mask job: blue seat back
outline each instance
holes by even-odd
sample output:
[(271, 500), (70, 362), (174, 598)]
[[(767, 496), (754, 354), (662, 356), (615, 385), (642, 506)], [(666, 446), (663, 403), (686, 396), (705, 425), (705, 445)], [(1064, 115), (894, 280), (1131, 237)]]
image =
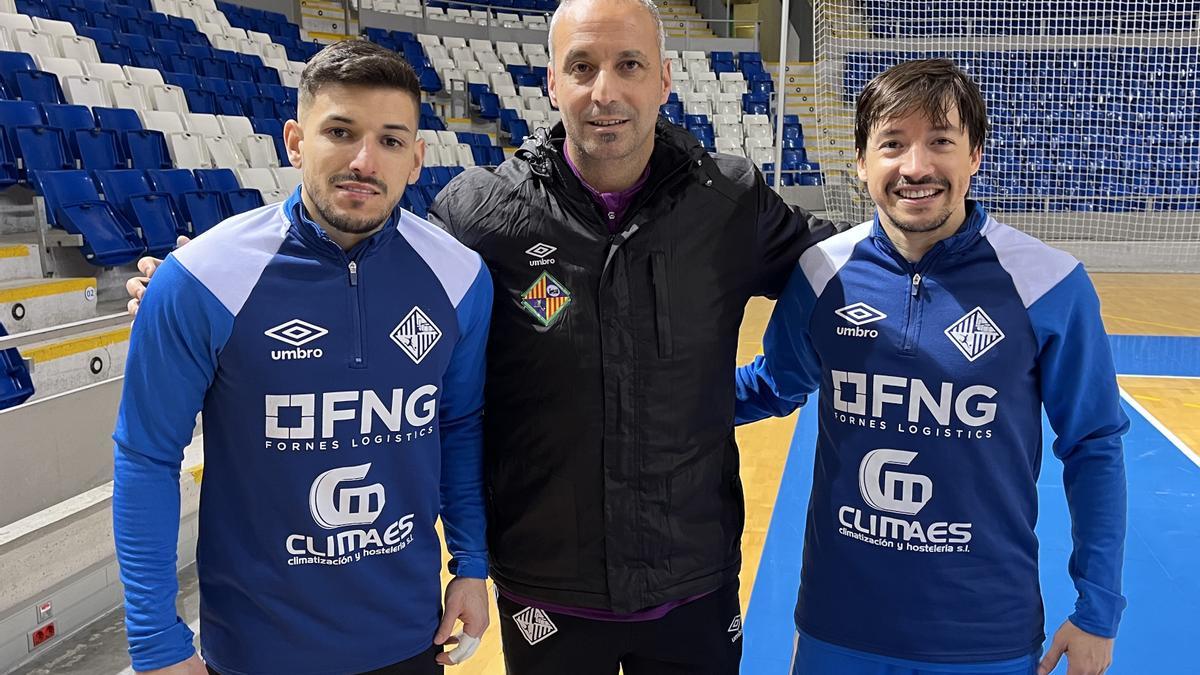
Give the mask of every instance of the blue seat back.
[[(17, 140), (25, 170), (29, 172), (68, 170), (75, 168), (74, 158), (70, 155), (66, 139), (61, 129), (47, 126), (17, 126), (16, 131)], [(30, 173), (31, 184), (36, 180), (36, 175)]]
[(3, 83), (6, 90), (12, 92), (17, 92), (17, 83), (13, 74), (19, 71), (29, 71), (37, 69), (31, 55), (21, 52), (0, 51), (0, 79)]
[(16, 93), (24, 100), (47, 104), (60, 104), (66, 101), (57, 76), (51, 72), (35, 70), (27, 71), (16, 71), (13, 76), (16, 86)]
[(142, 169), (165, 169), (173, 166), (170, 157), (165, 138), (161, 131), (154, 130), (128, 130), (122, 132), (122, 143), (131, 168)]
[[(13, 407), (26, 401), (36, 392), (31, 379), (29, 371), (23, 359), (16, 348), (0, 350), (0, 409)], [(0, 323), (0, 338), (9, 334)]]
[(143, 128), (140, 119), (135, 109), (96, 107), (92, 109), (99, 127), (120, 131), (129, 130), (139, 130)]
[(197, 169), (193, 173), (199, 188), (203, 190), (224, 192), (241, 188), (236, 176), (232, 170), (225, 168), (218, 169)]
[(118, 133), (111, 129), (81, 128), (69, 131), (68, 139), (82, 168), (92, 170), (106, 170), (123, 169), (126, 165), (126, 160), (122, 150)]
[(45, 200), (47, 216), (51, 224), (84, 237), (82, 252), (86, 260), (95, 265), (114, 266), (132, 262), (145, 253), (146, 247), (131, 225), (108, 203), (100, 200), (94, 183), (86, 171), (39, 171), (36, 182)]
[(216, 192), (203, 191), (185, 192), (182, 197), (192, 228), (196, 235), (202, 234), (228, 217), (227, 208), (221, 194)]

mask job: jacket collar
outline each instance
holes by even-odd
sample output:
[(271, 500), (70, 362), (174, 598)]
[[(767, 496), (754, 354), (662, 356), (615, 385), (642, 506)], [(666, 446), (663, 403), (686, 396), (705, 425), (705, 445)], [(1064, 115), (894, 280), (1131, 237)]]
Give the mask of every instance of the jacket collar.
[(298, 186), (285, 202), (283, 208), (290, 224), (290, 228), (308, 247), (321, 254), (332, 255), (343, 253), (349, 259), (357, 259), (375, 249), (390, 239), (398, 230), (398, 225), (403, 211), (399, 204), (395, 207), (384, 226), (379, 231), (356, 245), (349, 251), (342, 251), (341, 247), (328, 236), (322, 227), (311, 218), (301, 198), (302, 186)]
[[(969, 248), (981, 238), (983, 229), (989, 218), (983, 206), (973, 200), (966, 200), (966, 220), (954, 234), (936, 243), (925, 256), (923, 260), (935, 252), (957, 253)], [(878, 211), (874, 215), (871, 238), (883, 245), (888, 251), (896, 252), (896, 248), (880, 222)]]
[[(551, 179), (564, 184), (577, 183), (565, 161), (562, 148), (566, 140), (565, 126), (561, 122), (551, 129), (539, 128), (532, 133), (515, 155), (525, 160), (534, 174), (544, 179)], [(689, 132), (659, 117), (656, 123), (654, 149), (651, 157), (648, 184), (652, 184), (666, 171), (686, 161), (698, 161), (708, 153)]]

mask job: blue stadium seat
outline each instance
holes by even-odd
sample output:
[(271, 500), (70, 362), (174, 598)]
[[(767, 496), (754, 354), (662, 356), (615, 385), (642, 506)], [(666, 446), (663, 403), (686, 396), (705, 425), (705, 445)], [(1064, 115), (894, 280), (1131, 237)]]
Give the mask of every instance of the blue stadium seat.
[(197, 75), (209, 77), (217, 77), (225, 79), (229, 79), (229, 73), (228, 64), (223, 60), (214, 56), (212, 57), (200, 59), (198, 65)]
[(147, 170), (147, 176), (152, 187), (157, 191), (171, 194), (183, 218), (190, 224), (192, 233), (200, 234), (225, 219), (228, 215), (223, 195), (219, 191), (200, 190), (195, 177), (191, 171), (185, 169)]
[(255, 70), (251, 67), (239, 62), (226, 63), (229, 75), (229, 79), (244, 81), (255, 81)]
[(129, 161), (130, 168), (151, 170), (156, 169), (168, 169), (173, 166), (163, 133), (159, 131), (139, 129), (120, 132), (124, 150)]
[(74, 132), (79, 129), (93, 129), (96, 125), (95, 120), (91, 111), (88, 107), (80, 105), (60, 105), (44, 104), (42, 110), (48, 125), (64, 129), (73, 154), (78, 157), (78, 148), (75, 143)]
[[(499, 118), (501, 131), (506, 132), (510, 131), (512, 121), (519, 119), (519, 114), (517, 110), (505, 108), (500, 110)], [(426, 125), (422, 124), (421, 128), (427, 128)]]
[(135, 65), (131, 50), (124, 45), (117, 43), (97, 43), (97, 49), (101, 59), (104, 62), (122, 65)]
[(219, 169), (197, 169), (192, 172), (199, 189), (220, 192), (239, 189), (241, 187), (233, 171), (226, 168)]
[(47, 104), (58, 104), (65, 103), (65, 98), (58, 77), (54, 73), (36, 70), (18, 71), (13, 73), (13, 78), (16, 84), (16, 94), (23, 100)]
[(80, 168), (92, 170), (108, 170), (125, 169), (126, 161), (121, 149), (120, 137), (117, 132), (111, 129), (79, 128), (68, 132), (68, 141), (72, 146), (75, 157), (79, 159)]
[[(282, 160), (287, 159), (287, 151), (283, 136), (283, 122), (276, 118), (268, 118), (256, 117), (250, 116), (251, 123), (255, 133), (264, 134), (271, 136), (275, 143), (277, 154)], [(427, 128), (423, 124), (421, 128)]]
[(198, 169), (194, 171), (194, 176), (201, 190), (221, 193), (224, 197), (229, 214), (239, 214), (264, 205), (263, 197), (257, 189), (242, 188), (232, 170), (225, 168), (218, 169)]
[(112, 171), (93, 171), (92, 176), (103, 192), (105, 197), (127, 221), (140, 229), (149, 254), (160, 257), (171, 251), (175, 246), (177, 236), (188, 231), (172, 200), (164, 193), (154, 192), (150, 187), (142, 170), (116, 170)]
[(10, 149), (15, 157), (19, 149), (17, 142), (16, 129), (21, 126), (40, 126), (46, 124), (41, 108), (37, 103), (28, 101), (0, 101), (0, 125), (3, 129)]
[(111, 204), (101, 200), (94, 184), (85, 170), (41, 172), (37, 181), (41, 193), (44, 198), (47, 217), (51, 225), (82, 236), (84, 243), (82, 252), (86, 260), (94, 265), (113, 266), (131, 263), (146, 252), (145, 246), (133, 227), (118, 214)]
[(182, 54), (171, 54), (166, 59), (167, 70), (176, 73), (186, 73), (195, 76), (198, 71), (196, 59), (192, 57)]
[(20, 52), (0, 51), (0, 79), (6, 91), (14, 94), (18, 91), (16, 79), (14, 74), (19, 71), (26, 71), (37, 70), (32, 58), (28, 53)]
[(173, 71), (167, 71), (162, 73), (163, 78), (165, 83), (176, 86), (182, 89), (193, 89), (200, 88), (200, 84), (201, 78), (193, 73), (189, 73)]
[(230, 216), (224, 196), (219, 193), (203, 191), (183, 193), (182, 198), (192, 229), (196, 235), (202, 234)]
[[(0, 409), (10, 408), (19, 405), (29, 399), (35, 392), (28, 368), (16, 348), (0, 350)], [(0, 323), (0, 338), (9, 334)]]
[(244, 103), (248, 105), (250, 100), (254, 97), (262, 95), (257, 83), (245, 81), (228, 81), (233, 94), (239, 97)]
[(74, 158), (70, 156), (68, 143), (62, 130), (54, 127), (44, 126), (17, 126), (16, 131), (17, 145), (29, 182), (37, 190), (36, 180), (40, 172), (76, 169)]
[(115, 33), (109, 29), (75, 24), (77, 34), (83, 36), (91, 38), (98, 44), (108, 44), (116, 42)]
[(217, 110), (215, 96), (210, 92), (197, 88), (184, 89), (185, 98), (187, 102), (189, 111), (198, 114), (216, 114)]
[(119, 131), (134, 130), (139, 130), (143, 128), (140, 118), (135, 110), (122, 108), (95, 107), (93, 109), (98, 127), (112, 129)]
[(182, 48), (180, 44), (174, 41), (161, 39), (153, 39), (152, 42), (153, 49), (159, 53), (166, 56), (182, 54)]
[(519, 118), (510, 121), (509, 126), (509, 132), (512, 144), (515, 146), (519, 146), (524, 142), (525, 138), (529, 135), (530, 131), (528, 123), (524, 120)]
[(152, 51), (144, 51), (132, 50), (132, 64), (138, 67), (163, 71), (167, 70), (163, 57)]
[(146, 35), (130, 33), (120, 33), (117, 37), (117, 41), (135, 51), (144, 51), (148, 52), (153, 50), (150, 40)]
[[(124, 32), (119, 18), (111, 14), (103, 12), (93, 12), (91, 15), (91, 26), (108, 30), (114, 33)], [(115, 36), (113, 42), (116, 43)]]
[(206, 45), (184, 44), (182, 47), (182, 53), (194, 59), (213, 58), (213, 52), (212, 48)]

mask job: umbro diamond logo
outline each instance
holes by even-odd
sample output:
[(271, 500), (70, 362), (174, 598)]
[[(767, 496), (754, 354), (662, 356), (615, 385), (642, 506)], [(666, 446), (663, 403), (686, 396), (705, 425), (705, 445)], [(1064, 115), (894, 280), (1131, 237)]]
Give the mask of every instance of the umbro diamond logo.
[(420, 364), (441, 338), (442, 332), (419, 307), (414, 307), (396, 327), (389, 336), (416, 364)]
[(741, 614), (735, 616), (728, 629), (727, 632), (732, 634), (731, 643), (735, 642), (743, 636), (743, 622)]
[(536, 608), (527, 607), (512, 617), (524, 637), (531, 646), (535, 645), (559, 631), (544, 610)]
[(529, 261), (529, 265), (534, 267), (554, 264), (556, 260), (548, 257), (556, 251), (557, 247), (544, 243), (539, 242), (524, 252), (535, 259)]
[(544, 243), (539, 243), (524, 251), (528, 254), (536, 258), (542, 259), (545, 258), (557, 250), (558, 248)]
[(887, 315), (865, 303), (861, 302), (852, 304), (834, 311), (837, 315), (856, 326), (860, 326), (887, 318)]
[(321, 327), (299, 319), (294, 319), (264, 331), (265, 335), (279, 341), (295, 347), (301, 346), (326, 335), (329, 331)]
[(976, 360), (1005, 338), (1005, 335), (994, 321), (980, 307), (976, 307), (946, 329), (944, 333), (965, 357), (972, 362)]

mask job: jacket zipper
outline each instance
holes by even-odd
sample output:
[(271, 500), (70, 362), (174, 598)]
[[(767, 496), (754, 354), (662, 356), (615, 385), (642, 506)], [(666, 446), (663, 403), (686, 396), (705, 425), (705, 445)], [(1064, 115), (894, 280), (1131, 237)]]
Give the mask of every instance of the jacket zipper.
[(655, 296), (655, 308), (656, 330), (658, 341), (658, 350), (660, 358), (671, 358), (673, 353), (673, 342), (671, 334), (669, 299), (669, 290), (666, 263), (666, 253), (659, 251), (651, 252), (651, 283), (653, 287)]
[(349, 260), (347, 266), (349, 279), (350, 301), (354, 339), (353, 344), (354, 348), (351, 368), (365, 368), (365, 363), (363, 340), (363, 333), (361, 323), (362, 314), (361, 301), (361, 289), (358, 276), (358, 263), (354, 260)]
[(901, 347), (901, 353), (908, 354), (914, 352), (917, 329), (920, 319), (920, 292), (922, 277), (920, 273), (916, 271), (914, 266), (909, 285), (910, 291), (906, 302), (907, 306), (903, 341)]

